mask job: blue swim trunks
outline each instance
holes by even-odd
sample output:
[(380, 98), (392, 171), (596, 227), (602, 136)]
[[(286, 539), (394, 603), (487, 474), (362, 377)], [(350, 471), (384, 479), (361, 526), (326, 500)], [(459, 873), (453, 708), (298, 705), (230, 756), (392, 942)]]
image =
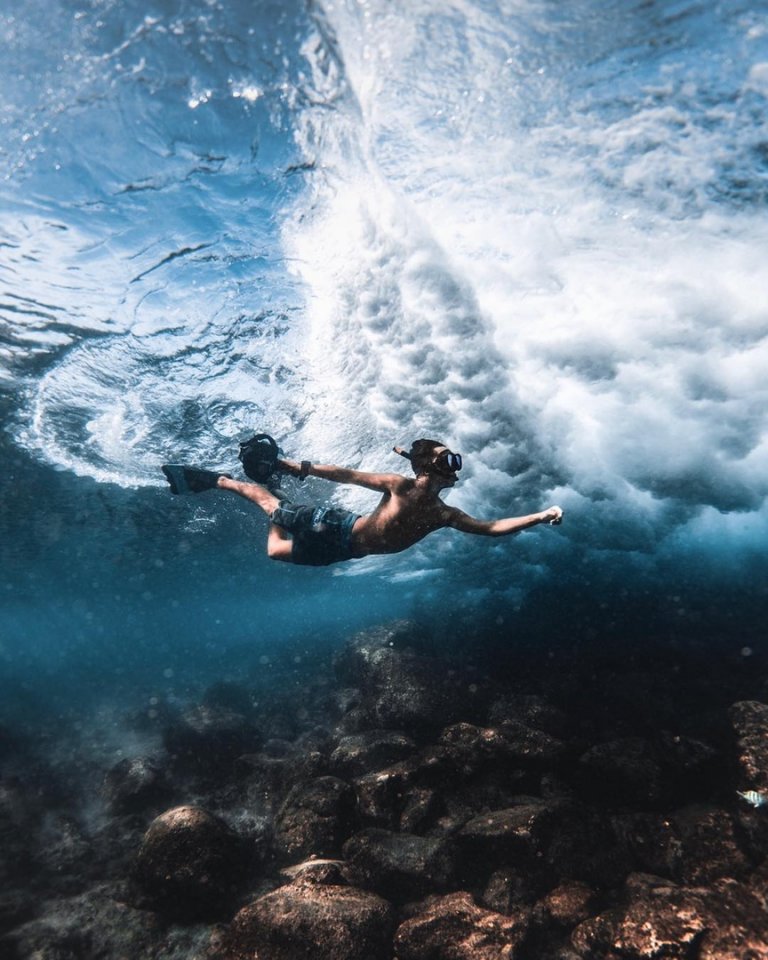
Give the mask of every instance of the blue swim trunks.
[(298, 505), (284, 499), (270, 516), (270, 521), (293, 535), (292, 563), (321, 566), (356, 557), (351, 548), (352, 527), (360, 515), (341, 509)]

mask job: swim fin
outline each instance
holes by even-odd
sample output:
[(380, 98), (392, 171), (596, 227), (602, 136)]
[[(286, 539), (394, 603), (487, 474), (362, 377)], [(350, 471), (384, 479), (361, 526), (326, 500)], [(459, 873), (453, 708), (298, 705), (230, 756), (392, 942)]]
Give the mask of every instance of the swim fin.
[(171, 488), (171, 494), (186, 494), (197, 493), (216, 488), (219, 476), (230, 476), (229, 475), (176, 464), (166, 464), (161, 467)]
[(267, 482), (277, 469), (277, 462), (279, 451), (277, 443), (270, 435), (262, 433), (240, 443), (238, 457), (242, 463), (244, 472), (250, 479), (262, 484)]

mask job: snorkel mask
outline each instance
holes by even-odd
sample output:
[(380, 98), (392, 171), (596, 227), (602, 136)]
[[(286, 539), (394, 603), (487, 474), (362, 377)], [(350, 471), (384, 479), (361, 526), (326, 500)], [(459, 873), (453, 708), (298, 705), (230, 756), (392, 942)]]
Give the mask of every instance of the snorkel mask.
[(462, 470), (462, 456), (449, 450), (443, 450), (436, 458), (433, 463), (434, 469), (441, 474), (449, 475)]
[(407, 452), (402, 448), (397, 446), (393, 448), (394, 452), (408, 460), (413, 464), (416, 473), (437, 473), (442, 476), (449, 477), (460, 470), (463, 464), (461, 455), (453, 452), (448, 449), (443, 449), (436, 456), (431, 450), (419, 451), (417, 445), (421, 443), (432, 443), (436, 447), (445, 446), (437, 441), (416, 441), (412, 446), (411, 452)]

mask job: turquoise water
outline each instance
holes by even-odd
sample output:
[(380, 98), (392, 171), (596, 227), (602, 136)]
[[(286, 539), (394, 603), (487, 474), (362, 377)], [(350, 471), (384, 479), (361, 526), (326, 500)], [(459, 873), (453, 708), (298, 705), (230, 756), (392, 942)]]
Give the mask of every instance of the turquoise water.
[[(3, 103), (0, 109), (0, 378), (3, 428), (0, 525), (3, 719), (28, 723), (97, 701), (144, 700), (150, 687), (181, 697), (217, 677), (235, 678), (288, 645), (300, 659), (368, 624), (407, 615), (429, 622), (446, 645), (512, 643), (520, 632), (551, 644), (651, 629), (756, 650), (764, 635), (768, 379), (768, 145), (768, 5), (743, 2), (409, 2), (244, 3), (9, 0), (1, 11)], [(231, 469), (239, 440), (260, 429), (274, 433), (288, 455), (374, 470), (401, 470), (391, 446), (436, 435), (465, 455), (466, 468), (450, 502), (480, 517), (517, 515), (560, 502), (566, 523), (491, 542), (442, 531), (405, 554), (316, 571), (272, 564), (264, 557), (265, 521), (254, 508), (216, 494), (171, 499), (158, 468), (168, 459)], [(314, 483), (304, 493), (361, 511), (374, 505), (370, 493)]]

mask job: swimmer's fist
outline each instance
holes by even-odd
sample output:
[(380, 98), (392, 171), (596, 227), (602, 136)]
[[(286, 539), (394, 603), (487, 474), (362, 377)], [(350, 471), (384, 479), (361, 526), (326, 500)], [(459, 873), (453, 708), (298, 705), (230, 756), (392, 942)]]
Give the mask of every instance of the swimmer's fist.
[(553, 506), (544, 511), (544, 521), (551, 525), (558, 525), (562, 523), (563, 515), (563, 509), (558, 506)]

